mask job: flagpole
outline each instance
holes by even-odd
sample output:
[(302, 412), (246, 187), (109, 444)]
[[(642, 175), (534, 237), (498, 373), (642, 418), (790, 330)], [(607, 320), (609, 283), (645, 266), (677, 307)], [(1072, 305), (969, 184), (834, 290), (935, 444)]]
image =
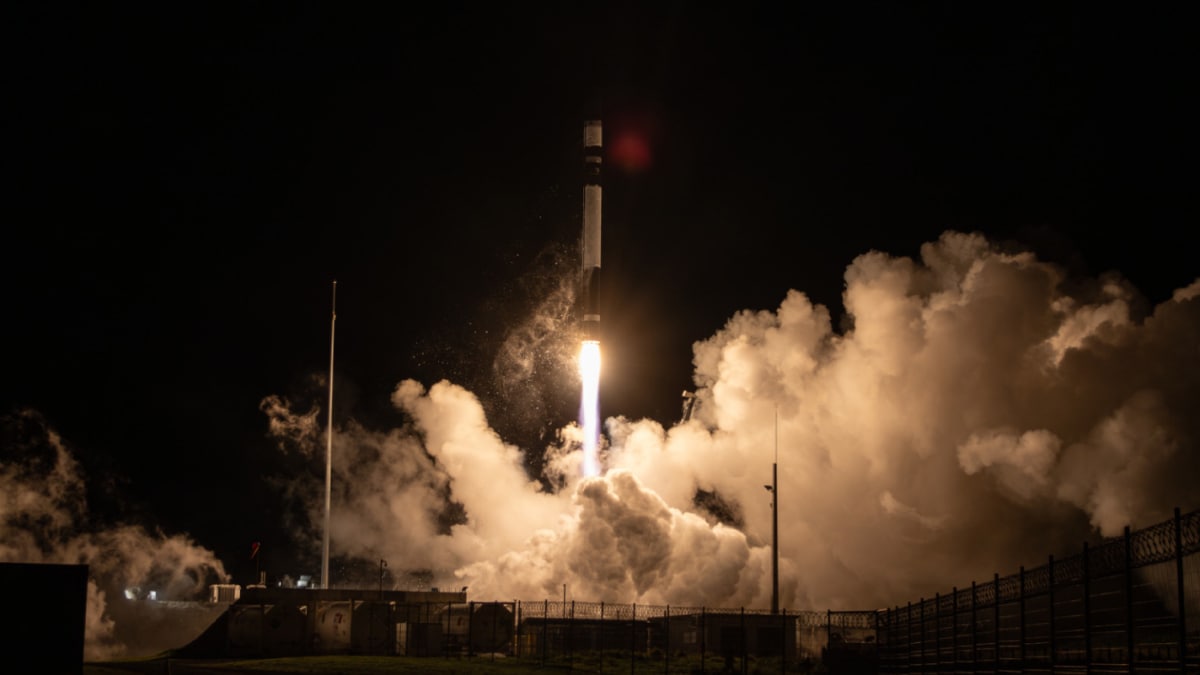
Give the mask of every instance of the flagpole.
[(332, 299), (330, 353), (327, 436), (325, 483), (324, 526), (322, 560), (321, 584), (323, 588), (330, 588), (329, 563), (330, 531), (331, 489), (332, 457), (333, 407), (334, 353), (334, 342), (336, 318), (336, 279), (332, 285)]

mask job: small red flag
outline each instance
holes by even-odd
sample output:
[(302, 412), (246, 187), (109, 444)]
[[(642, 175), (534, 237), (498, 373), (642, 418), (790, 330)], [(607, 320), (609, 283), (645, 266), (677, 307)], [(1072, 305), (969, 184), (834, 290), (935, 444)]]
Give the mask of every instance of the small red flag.
[(250, 558), (252, 559), (256, 556), (259, 551), (261, 545), (260, 542), (253, 542), (252, 544)]

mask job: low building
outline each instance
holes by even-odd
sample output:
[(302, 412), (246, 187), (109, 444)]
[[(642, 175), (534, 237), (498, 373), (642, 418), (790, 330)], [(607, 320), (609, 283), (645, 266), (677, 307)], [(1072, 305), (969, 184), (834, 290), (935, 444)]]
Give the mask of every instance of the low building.
[(339, 589), (270, 588), (252, 586), (244, 589), (241, 594), (211, 626), (192, 642), (176, 651), (177, 656), (196, 658), (278, 656), (324, 654), (389, 654), (430, 651), (426, 649), (411, 649), (413, 633), (409, 625), (417, 617), (417, 623), (438, 625), (438, 631), (416, 629), (425, 647), (434, 642), (441, 654), (443, 616), (454, 617), (454, 607), (472, 607), (465, 603), (465, 593)]

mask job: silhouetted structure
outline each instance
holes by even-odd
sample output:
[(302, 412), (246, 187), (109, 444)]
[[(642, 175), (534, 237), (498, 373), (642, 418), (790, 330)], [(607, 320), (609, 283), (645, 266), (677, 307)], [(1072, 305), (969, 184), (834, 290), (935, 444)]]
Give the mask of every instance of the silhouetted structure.
[[(455, 635), (451, 628), (458, 606), (463, 613), (485, 603), (464, 603), (466, 593), (325, 589), (246, 588), (239, 599), (234, 603), (195, 640), (175, 652), (177, 656), (192, 658), (290, 656), (318, 654), (439, 655), (445, 646), (456, 643), (445, 638)], [(511, 637), (511, 611), (506, 624)]]
[(879, 612), (880, 673), (913, 673), (962, 671), (1023, 672), (1200, 673), (1200, 555), (1200, 511), (1183, 516), (1177, 509), (1173, 520), (1104, 541), (1096, 546), (1084, 545), (1080, 553), (1060, 559), (1050, 556), (1046, 565), (983, 582)]
[(82, 673), (87, 601), (87, 565), (15, 563), (0, 563), (0, 588), (4, 588), (6, 608), (0, 615), (0, 663), (8, 665), (27, 664), (26, 671), (51, 674)]
[(1050, 556), (1046, 565), (884, 610), (836, 611), (724, 609), (540, 600), (531, 602), (465, 602), (465, 593), (447, 594), (329, 590), (251, 589), (192, 647), (194, 654), (362, 653), (461, 658), (503, 654), (552, 667), (603, 671), (628, 668), (632, 672), (806, 672), (822, 668), (832, 675), (866, 675), (870, 673), (997, 673), (1037, 672), (1051, 674), (1147, 673), (1200, 674), (1200, 521), (1200, 511), (1181, 516), (1177, 511), (1174, 519), (1100, 543), (1059, 561)]

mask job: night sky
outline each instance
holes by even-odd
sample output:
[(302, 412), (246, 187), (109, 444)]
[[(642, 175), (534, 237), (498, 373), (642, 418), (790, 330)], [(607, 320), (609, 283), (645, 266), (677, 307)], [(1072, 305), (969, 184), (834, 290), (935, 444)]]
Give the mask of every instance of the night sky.
[(1196, 221), (1194, 25), (1163, 7), (840, 4), (838, 8), (577, 3), (540, 9), (454, 3), (435, 10), (404, 4), (387, 13), (270, 3), (77, 6), (32, 2), (6, 13), (5, 229), (0, 277), (5, 293), (0, 413), (33, 408), (67, 441), (88, 475), (91, 516), (99, 521), (133, 521), (192, 536), (245, 582), (251, 541), (280, 569), (303, 565), (281, 528), (285, 507), (270, 478), (294, 469), (275, 452), (260, 403), (271, 394), (321, 406), (329, 360), (331, 281), (338, 280), (334, 423), (402, 424), (388, 397), (400, 380), (452, 381), (477, 394), (503, 440), (537, 452), (577, 413), (576, 391), (544, 353), (527, 382), (502, 382), (494, 366), (501, 343), (577, 265), (581, 212), (581, 132), (590, 103), (600, 101), (607, 146), (604, 203), (604, 414), (674, 422), (692, 378), (692, 343), (712, 336), (739, 309), (774, 309), (792, 288), (829, 308), (838, 326), (846, 265), (870, 249), (911, 257), (945, 230), (978, 231), (1000, 246), (1030, 250), (1082, 277), (1117, 271), (1154, 305), (1200, 274), (1189, 240)]

